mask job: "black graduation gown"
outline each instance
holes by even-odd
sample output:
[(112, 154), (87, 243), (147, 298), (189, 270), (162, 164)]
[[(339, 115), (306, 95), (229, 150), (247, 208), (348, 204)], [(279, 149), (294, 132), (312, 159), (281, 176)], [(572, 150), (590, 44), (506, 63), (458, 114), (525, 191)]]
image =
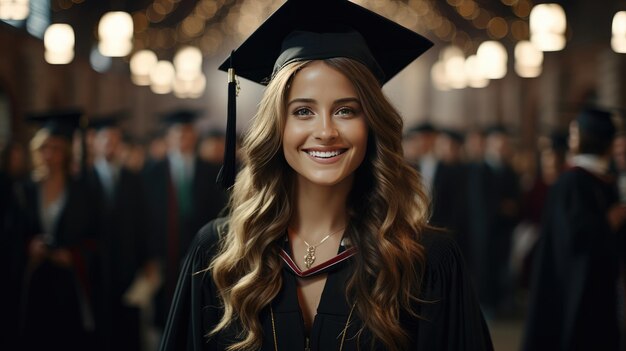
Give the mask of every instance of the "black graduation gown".
[(524, 350), (532, 351), (553, 350), (595, 350), (600, 348), (606, 351), (618, 350), (619, 338), (617, 296), (617, 284), (619, 268), (619, 235), (611, 231), (606, 217), (608, 208), (618, 201), (617, 192), (614, 184), (581, 168), (573, 168), (563, 174), (551, 189), (545, 209), (542, 230), (535, 256), (528, 316), (524, 340)]
[(217, 217), (227, 203), (227, 197), (224, 191), (215, 181), (220, 167), (203, 161), (195, 157), (194, 172), (191, 188), (191, 213), (185, 218), (179, 218), (175, 186), (170, 175), (170, 166), (167, 158), (149, 165), (145, 170), (146, 198), (149, 220), (151, 250), (151, 255), (158, 258), (163, 266), (164, 274), (163, 287), (157, 297), (155, 319), (157, 325), (164, 326), (170, 301), (173, 296), (180, 266), (189, 246), (198, 230), (208, 222)]
[(429, 224), (441, 228), (445, 229), (456, 239), (460, 246), (465, 257), (467, 257), (466, 246), (467, 220), (466, 173), (465, 167), (461, 164), (452, 165), (438, 162), (433, 181), (433, 187), (431, 196), (432, 212)]
[(495, 313), (499, 312), (510, 293), (510, 275), (509, 264), (513, 229), (517, 223), (519, 214), (505, 212), (503, 204), (507, 203), (519, 206), (521, 199), (521, 192), (518, 178), (513, 169), (506, 165), (496, 169), (485, 162), (469, 165), (467, 189), (468, 223), (470, 230), (470, 234), (468, 239), (470, 252), (472, 273), (476, 280), (478, 296), (483, 307)]
[(0, 171), (0, 275), (2, 284), (5, 288), (0, 289), (0, 331), (0, 350), (8, 349), (15, 344), (18, 332), (19, 308), (21, 301), (21, 288), (26, 261), (26, 237), (29, 220), (26, 199), (26, 181), (22, 179), (13, 179), (4, 173)]
[[(427, 252), (427, 258), (422, 297), (434, 303), (421, 305), (416, 311), (425, 319), (413, 319), (402, 315), (402, 322), (412, 339), (411, 350), (493, 350), (490, 336), (462, 261), (458, 248), (451, 239), (433, 234), (426, 234), (423, 241)], [(225, 350), (229, 340), (233, 340), (234, 331), (226, 331), (209, 340), (204, 336), (218, 321), (221, 314), (220, 305), (215, 286), (209, 272), (203, 272), (215, 254), (218, 237), (217, 227), (223, 223), (224, 219), (211, 222), (201, 230), (185, 261), (166, 328), (160, 347), (160, 351), (187, 350)], [(310, 335), (310, 350), (337, 350), (351, 307), (345, 299), (345, 283), (352, 273), (349, 258), (329, 273)], [(305, 335), (302, 316), (298, 302), (296, 288), (296, 276), (286, 268), (282, 272), (283, 286), (271, 306), (274, 314), (277, 346), (279, 350), (296, 350), (305, 348)], [(358, 345), (356, 335), (362, 323), (354, 313), (347, 329), (343, 350), (369, 349), (368, 336), (362, 336)], [(266, 308), (260, 315), (264, 333), (262, 350), (275, 350), (270, 313)]]
[[(94, 282), (97, 278), (95, 264), (98, 227), (98, 219), (90, 203), (90, 189), (85, 179), (68, 181), (66, 188), (66, 202), (57, 220), (53, 235), (55, 239), (51, 249), (66, 249), (71, 252), (73, 261), (70, 267), (60, 266), (45, 258), (38, 266), (27, 269), (24, 289), (21, 324), (21, 350), (41, 350), (45, 349), (64, 350), (77, 350), (94, 349), (90, 342), (94, 328), (93, 299)], [(31, 184), (28, 193), (28, 207), (31, 211), (31, 220), (27, 235), (30, 238), (43, 232), (39, 215), (39, 192), (37, 184)]]
[(99, 202), (99, 209), (101, 227), (99, 251), (101, 256), (102, 279), (100, 283), (99, 307), (100, 317), (99, 333), (102, 338), (101, 348), (108, 350), (139, 350), (140, 346), (139, 315), (139, 308), (128, 306), (123, 303), (123, 295), (131, 285), (137, 273), (143, 266), (149, 257), (147, 233), (148, 233), (147, 212), (141, 175), (122, 167), (119, 172), (118, 180), (115, 184), (112, 197), (107, 196), (97, 172), (93, 172), (96, 178), (93, 183)]

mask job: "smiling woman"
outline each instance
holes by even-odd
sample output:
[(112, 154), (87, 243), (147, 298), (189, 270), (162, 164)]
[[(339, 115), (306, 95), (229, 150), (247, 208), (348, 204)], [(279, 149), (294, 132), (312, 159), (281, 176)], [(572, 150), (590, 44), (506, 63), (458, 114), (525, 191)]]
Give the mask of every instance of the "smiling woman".
[[(404, 161), (401, 147), (402, 119), (383, 94), (380, 86), (431, 45), (422, 37), (350, 2), (341, 0), (304, 1), (290, 0), (233, 54), (239, 74), (259, 82), (272, 76), (243, 144), (244, 163), (232, 189), (229, 217), (210, 223), (201, 230), (187, 258), (160, 350), (360, 350), (492, 350), (490, 338), (456, 244), (428, 226), (429, 203), (416, 172)], [(380, 33), (402, 40), (389, 46)]]

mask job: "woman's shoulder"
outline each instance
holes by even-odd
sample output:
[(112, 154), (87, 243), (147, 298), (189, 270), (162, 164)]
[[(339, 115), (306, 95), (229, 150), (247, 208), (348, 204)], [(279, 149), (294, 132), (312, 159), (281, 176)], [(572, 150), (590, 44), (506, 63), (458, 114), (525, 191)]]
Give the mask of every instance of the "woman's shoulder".
[(467, 278), (468, 274), (465, 259), (454, 237), (444, 231), (434, 230), (428, 230), (421, 234), (421, 244), (423, 245), (425, 254), (424, 271), (424, 278), (432, 283), (439, 282), (443, 282)]
[(228, 229), (228, 217), (221, 217), (210, 221), (199, 230), (192, 243), (191, 248), (198, 252), (213, 251), (217, 247), (220, 241), (225, 235)]

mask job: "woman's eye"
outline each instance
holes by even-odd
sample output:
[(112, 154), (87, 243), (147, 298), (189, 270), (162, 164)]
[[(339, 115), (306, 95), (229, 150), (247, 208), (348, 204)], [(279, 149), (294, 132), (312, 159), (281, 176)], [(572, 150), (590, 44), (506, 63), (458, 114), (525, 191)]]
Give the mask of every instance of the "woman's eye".
[(345, 116), (348, 115), (352, 115), (355, 113), (353, 109), (352, 108), (344, 107), (338, 110), (336, 114), (339, 115)]
[(298, 108), (300, 109), (296, 109), (293, 113), (293, 115), (298, 116), (307, 116), (312, 114), (312, 111), (308, 108)]

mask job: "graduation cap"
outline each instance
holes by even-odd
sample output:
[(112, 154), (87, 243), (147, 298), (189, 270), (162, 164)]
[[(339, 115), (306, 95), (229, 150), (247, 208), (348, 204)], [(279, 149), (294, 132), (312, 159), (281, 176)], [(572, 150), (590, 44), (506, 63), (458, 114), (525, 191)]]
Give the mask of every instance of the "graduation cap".
[(612, 120), (612, 113), (611, 111), (595, 107), (586, 107), (576, 116), (576, 121), (580, 130), (599, 138), (611, 139), (615, 136), (616, 128)]
[(185, 109), (178, 109), (162, 114), (162, 120), (165, 124), (169, 125), (184, 124), (192, 124), (199, 117), (202, 112), (201, 110)]
[(427, 121), (418, 124), (410, 128), (408, 134), (423, 133), (432, 133), (437, 132), (437, 130), (432, 123), (431, 123)]
[(432, 46), (432, 42), (418, 34), (384, 17), (346, 0), (288, 0), (261, 25), (218, 69), (229, 72), (229, 88), (227, 138), (225, 157), (225, 163), (220, 174), (222, 185), (228, 189), (234, 182), (235, 172), (235, 127), (236, 121), (235, 102), (236, 88), (235, 75), (266, 85), (275, 73), (291, 62), (342, 57), (353, 59), (367, 66), (381, 84), (385, 83)]
[(507, 128), (500, 124), (494, 124), (492, 125), (487, 127), (484, 134), (488, 136), (494, 134), (500, 134), (509, 135)]
[(50, 135), (53, 136), (61, 137), (69, 141), (72, 140), (75, 130), (79, 129), (85, 120), (80, 120), (83, 115), (83, 110), (71, 108), (71, 109), (48, 110), (28, 113), (25, 118), (27, 122), (41, 125), (41, 128), (47, 130)]
[(129, 115), (127, 111), (117, 111), (111, 113), (99, 115), (94, 115), (90, 121), (89, 127), (94, 129), (99, 130), (106, 128), (119, 127), (121, 122), (128, 119)]
[(458, 143), (463, 143), (464, 141), (464, 136), (460, 131), (449, 128), (444, 128), (441, 132), (453, 140)]

